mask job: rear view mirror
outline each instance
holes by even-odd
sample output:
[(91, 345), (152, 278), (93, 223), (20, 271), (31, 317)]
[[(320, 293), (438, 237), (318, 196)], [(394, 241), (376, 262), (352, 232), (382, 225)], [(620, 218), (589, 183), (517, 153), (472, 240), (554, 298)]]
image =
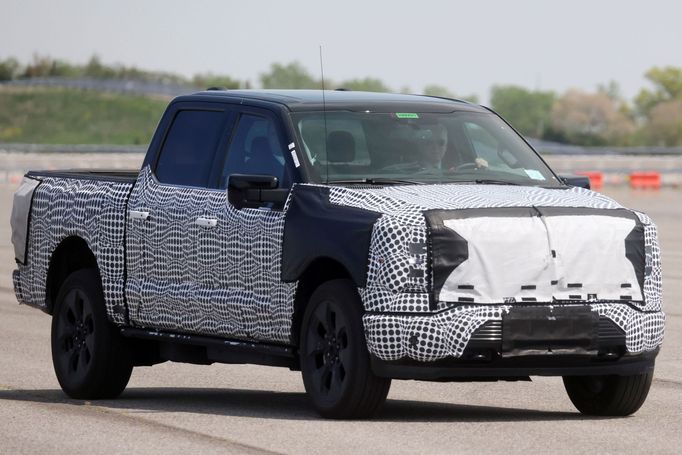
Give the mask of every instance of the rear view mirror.
[(279, 182), (277, 177), (269, 175), (256, 175), (234, 174), (229, 176), (227, 193), (229, 203), (238, 209), (245, 208), (257, 208), (266, 206), (272, 208), (281, 208), (286, 200), (289, 190), (278, 188)]

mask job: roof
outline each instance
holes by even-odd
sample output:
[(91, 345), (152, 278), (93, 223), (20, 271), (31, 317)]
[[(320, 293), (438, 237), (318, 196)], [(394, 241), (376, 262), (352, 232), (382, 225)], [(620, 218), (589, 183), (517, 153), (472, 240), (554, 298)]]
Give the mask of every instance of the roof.
[(180, 97), (179, 101), (186, 99), (225, 99), (250, 100), (275, 103), (286, 106), (290, 111), (318, 111), (323, 109), (330, 110), (369, 111), (374, 112), (449, 112), (462, 110), (471, 111), (486, 112), (484, 108), (464, 101), (430, 96), (338, 90), (263, 90), (208, 90), (184, 97)]

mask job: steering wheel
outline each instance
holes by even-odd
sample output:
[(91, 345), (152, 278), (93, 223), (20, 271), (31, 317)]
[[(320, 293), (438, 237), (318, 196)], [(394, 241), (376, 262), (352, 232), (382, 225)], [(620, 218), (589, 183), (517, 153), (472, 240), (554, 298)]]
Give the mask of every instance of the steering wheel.
[(479, 169), (479, 167), (477, 163), (473, 162), (466, 162), (468, 163), (463, 163), (459, 165), (457, 165), (454, 169), (454, 171), (458, 171), (471, 169), (475, 170)]

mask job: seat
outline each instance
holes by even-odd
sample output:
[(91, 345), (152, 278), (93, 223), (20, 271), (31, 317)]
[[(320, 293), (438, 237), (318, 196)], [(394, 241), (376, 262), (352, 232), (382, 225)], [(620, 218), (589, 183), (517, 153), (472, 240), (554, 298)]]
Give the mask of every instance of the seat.
[(268, 138), (264, 136), (253, 138), (251, 145), (251, 152), (248, 159), (245, 164), (245, 173), (255, 174), (272, 175), (281, 180), (283, 171), (283, 164), (274, 155), (271, 147)]
[(355, 141), (351, 133), (344, 131), (333, 131), (328, 134), (326, 143), (327, 159), (329, 163), (349, 163), (355, 160)]

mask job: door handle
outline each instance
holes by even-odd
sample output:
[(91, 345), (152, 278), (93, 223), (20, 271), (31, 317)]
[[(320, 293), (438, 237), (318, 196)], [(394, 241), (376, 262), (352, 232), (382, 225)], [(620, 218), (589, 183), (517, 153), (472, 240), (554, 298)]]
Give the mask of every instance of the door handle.
[(216, 227), (218, 223), (217, 219), (203, 217), (199, 217), (195, 220), (195, 224), (203, 227), (212, 228)]
[(146, 211), (129, 210), (129, 218), (135, 220), (146, 220), (150, 217), (150, 212)]

